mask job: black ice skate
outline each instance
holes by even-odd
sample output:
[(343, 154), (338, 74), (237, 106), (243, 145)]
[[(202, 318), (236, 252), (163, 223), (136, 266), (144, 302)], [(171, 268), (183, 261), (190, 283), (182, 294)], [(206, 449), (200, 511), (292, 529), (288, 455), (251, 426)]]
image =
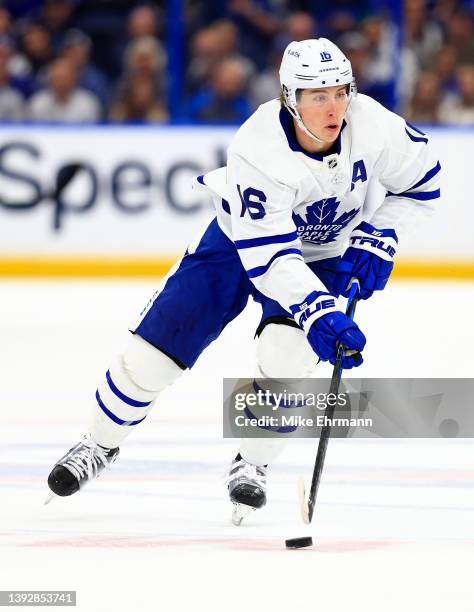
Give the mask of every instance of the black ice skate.
[(108, 449), (99, 445), (92, 440), (89, 434), (86, 434), (78, 444), (72, 448), (56, 463), (48, 477), (48, 486), (52, 492), (45, 503), (49, 503), (55, 495), (62, 497), (69, 496), (77, 492), (89, 481), (99, 476), (104, 469), (110, 467), (117, 457), (119, 453), (119, 448)]
[(267, 466), (260, 467), (247, 462), (238, 454), (232, 463), (227, 481), (230, 499), (234, 505), (232, 521), (235, 525), (240, 525), (243, 519), (252, 511), (263, 507), (266, 503), (266, 476)]

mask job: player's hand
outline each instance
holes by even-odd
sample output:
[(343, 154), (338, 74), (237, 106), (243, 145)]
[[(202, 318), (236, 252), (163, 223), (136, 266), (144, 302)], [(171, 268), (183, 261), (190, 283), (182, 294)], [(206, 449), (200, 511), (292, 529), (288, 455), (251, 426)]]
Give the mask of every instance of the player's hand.
[(290, 309), (296, 321), (305, 332), (309, 343), (316, 355), (323, 361), (330, 361), (333, 365), (336, 360), (339, 342), (347, 349), (349, 354), (344, 354), (342, 361), (342, 367), (348, 369), (361, 365), (363, 360), (360, 354), (366, 344), (366, 338), (355, 322), (338, 309), (336, 303), (336, 298), (332, 295), (324, 292), (314, 291), (301, 303), (293, 305)]
[(307, 335), (308, 340), (314, 351), (322, 361), (329, 361), (334, 366), (336, 359), (339, 342), (347, 349), (344, 354), (342, 360), (342, 368), (349, 369), (362, 365), (363, 359), (361, 353), (366, 343), (366, 338), (359, 328), (356, 323), (340, 311), (334, 311), (319, 318), (312, 324)]
[(393, 258), (396, 252), (396, 247), (398, 243), (398, 239), (394, 230), (388, 229), (379, 230), (364, 221), (350, 234), (350, 246), (343, 255), (339, 264), (333, 286), (335, 292), (348, 298), (351, 279), (356, 278), (360, 283), (359, 299), (368, 299), (377, 290), (383, 290), (393, 269)]

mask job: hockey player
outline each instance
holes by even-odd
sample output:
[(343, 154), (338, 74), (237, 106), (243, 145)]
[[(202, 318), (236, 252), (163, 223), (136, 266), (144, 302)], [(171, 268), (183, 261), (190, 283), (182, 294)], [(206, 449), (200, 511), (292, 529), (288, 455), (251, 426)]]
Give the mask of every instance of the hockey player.
[[(349, 281), (356, 277), (360, 284), (360, 298), (367, 299), (387, 285), (399, 241), (408, 228), (419, 225), (431, 211), (440, 195), (438, 184), (440, 165), (432, 155), (427, 136), (367, 96), (356, 94), (350, 62), (334, 44), (323, 38), (290, 43), (284, 53), (280, 70), (281, 98), (262, 105), (238, 130), (228, 150), (227, 166), (197, 178), (198, 182), (212, 194), (217, 216), (190, 246), (142, 312), (125, 350), (113, 361), (98, 387), (93, 418), (83, 439), (56, 463), (47, 481), (52, 492), (61, 496), (71, 495), (116, 460), (121, 442), (147, 415), (158, 394), (195, 363), (201, 353), (244, 308), (250, 296), (262, 305), (262, 318), (258, 328), (257, 377), (270, 379), (310, 377), (318, 360), (334, 362), (339, 341), (348, 349), (343, 359), (343, 368), (359, 367), (366, 340), (361, 330), (337, 307), (337, 296), (347, 296)], [(228, 487), (231, 501), (246, 508), (261, 508), (266, 502), (266, 469), (281, 450), (284, 439), (244, 439), (229, 472)], [(364, 205), (370, 179), (376, 178), (387, 191), (381, 206), (368, 218)]]

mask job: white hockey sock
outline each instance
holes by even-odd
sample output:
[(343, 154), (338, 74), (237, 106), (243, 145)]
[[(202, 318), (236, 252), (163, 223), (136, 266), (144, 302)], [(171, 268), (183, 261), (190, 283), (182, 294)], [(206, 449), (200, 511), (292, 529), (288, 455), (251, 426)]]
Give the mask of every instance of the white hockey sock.
[(98, 387), (89, 430), (93, 440), (100, 445), (109, 448), (115, 448), (146, 418), (159, 392), (178, 378), (182, 371), (172, 360), (138, 336), (134, 336), (124, 353), (116, 358)]
[[(296, 380), (310, 376), (316, 363), (316, 359), (310, 347), (302, 330), (285, 325), (269, 324), (263, 330), (260, 336), (257, 352), (257, 368), (251, 391), (259, 390), (275, 394), (302, 391), (299, 387), (294, 385)], [(262, 438), (245, 438), (241, 440), (240, 453), (245, 460), (255, 465), (262, 466), (273, 462), (285, 448), (291, 437), (297, 435), (296, 427), (285, 432), (280, 433), (286, 437), (272, 437), (270, 432), (262, 432)], [(254, 416), (261, 416), (257, 408), (252, 407), (249, 411)]]
[(133, 429), (137, 425), (144, 420), (151, 408), (158, 392), (144, 390), (133, 383), (124, 366), (119, 356), (112, 365), (99, 385), (96, 394), (96, 404), (92, 423), (90, 429), (91, 436), (98, 444), (110, 448), (118, 446), (122, 441)]
[(288, 442), (286, 439), (278, 438), (268, 439), (270, 438), (248, 438), (241, 440), (240, 448), (239, 450), (240, 454), (245, 461), (258, 466), (263, 466), (272, 463), (280, 454), (286, 446)]
[[(242, 438), (239, 451), (243, 459), (250, 463), (259, 466), (263, 466), (272, 463), (281, 453), (288, 443), (288, 439), (273, 437), (269, 431), (262, 430), (263, 438)], [(268, 390), (272, 393), (277, 393), (285, 388), (280, 381), (266, 379), (257, 365), (256, 377), (248, 391), (253, 392), (260, 389), (263, 393)], [(250, 410), (252, 417), (259, 417), (268, 413), (268, 408), (264, 408), (261, 413), (257, 407), (252, 407)]]

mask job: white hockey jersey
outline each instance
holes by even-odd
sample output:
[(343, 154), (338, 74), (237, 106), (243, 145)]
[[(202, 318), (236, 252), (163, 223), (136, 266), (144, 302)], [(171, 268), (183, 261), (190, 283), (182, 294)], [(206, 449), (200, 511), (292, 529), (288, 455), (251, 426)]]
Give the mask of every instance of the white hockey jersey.
[(219, 226), (235, 244), (245, 269), (257, 289), (289, 310), (291, 305), (301, 303), (313, 291), (325, 291), (324, 285), (304, 263), (341, 255), (347, 249), (350, 232), (361, 222), (369, 181), (376, 177), (387, 191), (385, 200), (368, 221), (378, 229), (395, 229), (399, 238), (410, 228), (416, 226), (432, 211), (439, 201), (439, 162), (433, 157), (427, 136), (368, 96), (359, 94), (351, 102), (335, 147), (337, 152), (324, 155), (305, 152), (297, 142), (291, 117), (276, 99), (264, 104), (240, 127), (228, 149), (228, 164), (197, 179), (212, 192)]

